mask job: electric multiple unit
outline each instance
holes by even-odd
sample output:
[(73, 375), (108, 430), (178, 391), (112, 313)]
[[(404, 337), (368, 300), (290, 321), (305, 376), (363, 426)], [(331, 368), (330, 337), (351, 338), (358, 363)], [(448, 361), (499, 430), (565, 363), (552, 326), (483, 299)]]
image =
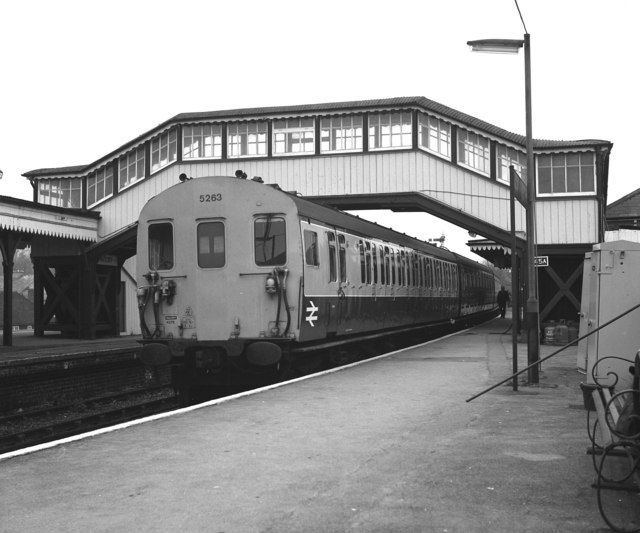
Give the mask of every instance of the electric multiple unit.
[(496, 282), (490, 269), (461, 256), (337, 210), (304, 199), (262, 182), (233, 177), (208, 177), (184, 181), (158, 194), (145, 205), (139, 217), (137, 258), (138, 298), (144, 346), (143, 359), (156, 364), (172, 363), (207, 377), (229, 368), (249, 372), (256, 368), (278, 367), (284, 359), (288, 361), (322, 349), (332, 349), (365, 339), (375, 339), (432, 324), (443, 324), (486, 316), (496, 311)]

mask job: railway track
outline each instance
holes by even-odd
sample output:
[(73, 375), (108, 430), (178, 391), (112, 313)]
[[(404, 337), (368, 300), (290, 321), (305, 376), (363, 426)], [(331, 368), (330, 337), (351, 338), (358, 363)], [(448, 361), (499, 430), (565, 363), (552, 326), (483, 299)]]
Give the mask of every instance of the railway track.
[(41, 408), (4, 415), (0, 415), (0, 453), (5, 453), (94, 430), (173, 409), (179, 406), (179, 401), (170, 387), (157, 387), (153, 388), (140, 389), (83, 400), (78, 402)]

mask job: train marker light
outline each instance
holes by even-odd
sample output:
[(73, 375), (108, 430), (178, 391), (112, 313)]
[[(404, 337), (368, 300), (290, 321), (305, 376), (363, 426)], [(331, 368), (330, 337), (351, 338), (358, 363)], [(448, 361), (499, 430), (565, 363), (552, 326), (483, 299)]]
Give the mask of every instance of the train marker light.
[(268, 274), (265, 281), (265, 289), (268, 294), (275, 294), (277, 291), (277, 283), (275, 278), (273, 274)]

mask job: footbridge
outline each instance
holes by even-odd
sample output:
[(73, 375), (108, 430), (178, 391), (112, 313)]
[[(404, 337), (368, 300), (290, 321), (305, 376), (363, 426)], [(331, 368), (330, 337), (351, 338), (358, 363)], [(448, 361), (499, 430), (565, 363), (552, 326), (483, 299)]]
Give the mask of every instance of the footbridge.
[[(343, 209), (390, 209), (396, 211), (425, 211), (484, 237), (476, 252), (494, 262), (503, 265), (510, 240), (509, 175), (510, 164), (526, 179), (525, 137), (423, 97), (402, 97), (387, 99), (204, 112), (180, 113), (89, 164), (33, 170), (23, 174), (34, 184), (34, 200), (40, 203), (99, 211), (98, 241), (92, 249), (106, 251), (121, 272), (121, 281), (128, 288), (120, 319), (127, 331), (136, 331), (135, 280), (130, 280), (130, 272), (134, 272), (135, 223), (145, 201), (176, 182), (182, 173), (192, 178), (215, 175), (233, 175), (237, 169), (291, 191)], [(609, 156), (613, 144), (602, 139), (581, 140), (535, 140), (537, 206), (536, 210), (538, 253), (550, 256), (549, 268), (540, 273), (540, 299), (543, 318), (574, 318), (579, 309), (582, 254), (603, 239)], [(522, 238), (525, 228), (525, 210), (517, 203), (515, 229)], [(79, 190), (75, 206), (58, 192), (62, 190)]]

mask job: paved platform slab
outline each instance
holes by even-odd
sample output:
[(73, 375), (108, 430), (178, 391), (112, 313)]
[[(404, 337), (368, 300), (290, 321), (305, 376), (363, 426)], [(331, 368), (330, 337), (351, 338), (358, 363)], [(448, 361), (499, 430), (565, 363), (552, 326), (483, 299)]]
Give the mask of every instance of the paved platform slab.
[[(505, 385), (468, 404), (464, 400), (511, 372), (510, 341), (505, 320), (496, 320), (470, 331), (361, 365), (165, 419), (0, 462), (0, 531), (223, 531), (227, 532), (340, 531), (598, 531), (603, 525), (596, 506), (591, 459), (586, 455), (587, 437), (574, 348), (543, 366), (540, 387), (524, 387), (515, 394)], [(542, 356), (553, 349), (542, 346)]]

